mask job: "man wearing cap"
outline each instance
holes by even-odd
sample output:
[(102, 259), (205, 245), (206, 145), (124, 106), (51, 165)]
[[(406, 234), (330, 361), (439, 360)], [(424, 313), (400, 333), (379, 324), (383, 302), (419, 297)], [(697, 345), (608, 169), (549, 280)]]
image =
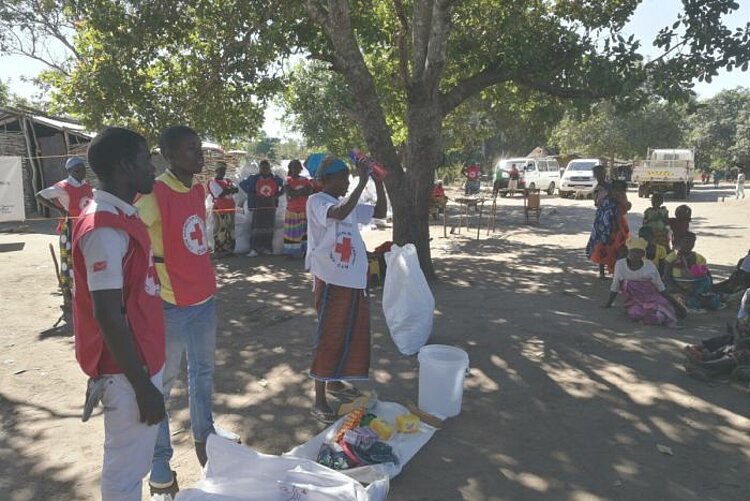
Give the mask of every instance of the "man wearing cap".
[(57, 231), (60, 236), (60, 270), (59, 283), (63, 297), (62, 311), (69, 314), (72, 294), (72, 286), (71, 221), (77, 219), (84, 208), (93, 199), (93, 192), (91, 187), (85, 180), (86, 170), (85, 161), (79, 157), (71, 157), (64, 164), (69, 177), (43, 190), (36, 194), (36, 200), (40, 205), (58, 211), (63, 217), (58, 224)]

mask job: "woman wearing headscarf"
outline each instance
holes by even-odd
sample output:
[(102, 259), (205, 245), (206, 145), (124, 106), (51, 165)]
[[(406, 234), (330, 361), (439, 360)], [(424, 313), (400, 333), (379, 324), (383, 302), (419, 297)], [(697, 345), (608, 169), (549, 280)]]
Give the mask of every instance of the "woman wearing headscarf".
[(676, 326), (678, 315), (672, 300), (665, 292), (666, 288), (655, 265), (651, 261), (644, 259), (648, 242), (641, 238), (630, 238), (627, 242), (628, 256), (616, 262), (610, 295), (603, 307), (608, 308), (612, 306), (618, 294), (622, 292), (624, 299), (624, 306), (627, 314), (631, 320), (653, 325)]

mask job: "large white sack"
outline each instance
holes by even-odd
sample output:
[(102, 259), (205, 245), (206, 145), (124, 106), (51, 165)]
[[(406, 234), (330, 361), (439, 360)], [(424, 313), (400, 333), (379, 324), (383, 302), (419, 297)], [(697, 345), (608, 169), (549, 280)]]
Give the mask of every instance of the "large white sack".
[(235, 242), (234, 253), (239, 254), (249, 253), (250, 249), (250, 231), (252, 223), (252, 212), (248, 211), (246, 207), (238, 206), (239, 207), (235, 215), (235, 230), (234, 234)]
[(175, 501), (286, 501), (291, 499), (303, 501), (386, 501), (389, 482), (388, 477), (383, 477), (365, 488), (362, 484), (342, 473), (317, 464), (314, 460), (290, 456), (277, 456), (261, 454), (249, 448), (218, 437), (212, 434), (208, 437), (207, 447), (208, 461), (204, 477), (194, 488), (183, 490), (177, 494)]
[(391, 336), (399, 351), (405, 355), (415, 354), (429, 339), (432, 329), (435, 304), (434, 298), (420, 266), (415, 246), (411, 243), (402, 247), (395, 245), (385, 254), (386, 270), (382, 304), (387, 325)]
[(209, 252), (213, 252), (215, 244), (213, 236), (214, 232), (214, 228), (216, 223), (215, 218), (215, 214), (213, 211), (213, 198), (210, 194), (205, 197), (206, 221), (206, 233), (205, 238), (207, 239)]

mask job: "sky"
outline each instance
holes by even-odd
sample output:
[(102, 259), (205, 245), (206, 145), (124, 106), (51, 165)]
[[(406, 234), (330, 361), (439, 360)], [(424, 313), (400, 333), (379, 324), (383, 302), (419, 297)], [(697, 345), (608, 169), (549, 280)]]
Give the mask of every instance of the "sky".
[[(648, 56), (656, 57), (660, 52), (650, 44), (656, 34), (662, 27), (673, 24), (681, 7), (681, 0), (644, 0), (638, 7), (630, 21), (623, 31), (626, 37), (632, 34), (643, 42), (643, 52)], [(0, 78), (9, 82), (11, 91), (25, 97), (32, 97), (40, 92), (33, 84), (23, 81), (23, 77), (30, 78), (45, 68), (42, 63), (19, 56), (0, 56)], [(722, 70), (710, 83), (697, 82), (694, 89), (700, 98), (711, 97), (722, 90), (743, 86), (750, 87), (750, 72), (735, 71), (730, 73)], [(266, 111), (264, 130), (271, 137), (296, 137), (296, 135), (287, 130), (281, 120), (282, 112), (277, 106), (271, 105)], [(738, 0), (740, 7), (727, 22), (730, 29), (745, 25), (750, 21), (750, 0)]]

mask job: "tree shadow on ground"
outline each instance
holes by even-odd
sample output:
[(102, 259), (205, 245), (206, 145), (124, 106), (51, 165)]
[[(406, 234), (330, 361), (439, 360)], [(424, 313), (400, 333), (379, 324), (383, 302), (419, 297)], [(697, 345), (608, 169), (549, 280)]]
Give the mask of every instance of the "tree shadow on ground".
[(21, 222), (12, 222), (0, 223), (0, 234), (32, 234), (55, 235), (58, 222), (57, 218), (45, 218), (41, 219), (31, 219)]
[[(45, 406), (11, 399), (0, 392), (0, 422), (2, 430), (0, 437), (0, 461), (4, 467), (0, 478), (0, 500), (14, 500), (82, 499), (86, 495), (77, 489), (76, 479), (68, 477), (64, 465), (58, 466), (49, 465), (49, 449), (43, 445), (42, 439), (52, 430), (59, 428), (61, 419), (80, 419), (80, 413), (61, 413)], [(30, 422), (44, 423), (38, 432), (33, 433), (28, 431)]]
[[(432, 342), (457, 346), (469, 352), (472, 375), (466, 380), (463, 413), (446, 424), (393, 482), (390, 499), (573, 499), (577, 497), (672, 499), (744, 499), (742, 488), (750, 470), (747, 459), (750, 402), (730, 386), (712, 386), (689, 379), (681, 368), (681, 345), (722, 333), (724, 323), (734, 315), (732, 310), (688, 318), (682, 331), (630, 323), (619, 305), (611, 310), (600, 310), (610, 282), (599, 281), (581, 252), (552, 244), (531, 246), (505, 238), (457, 239), (453, 253), (435, 258), (442, 279), (432, 285), (437, 304)], [(307, 414), (312, 402), (312, 385), (306, 374), (310, 362), (311, 334), (315, 323), (309, 280), (301, 265), (274, 258), (254, 260), (235, 258), (220, 262), (220, 321), (214, 405), (218, 423), (242, 434), (245, 444), (263, 452), (278, 454), (306, 441), (324, 428)], [(389, 339), (381, 313), (380, 290), (372, 294), (373, 347), (371, 383), (382, 399), (400, 401), (417, 398), (417, 360), (399, 354)], [(188, 427), (183, 385), (174, 406), (174, 429)], [(656, 445), (670, 446), (675, 456), (660, 454)]]

